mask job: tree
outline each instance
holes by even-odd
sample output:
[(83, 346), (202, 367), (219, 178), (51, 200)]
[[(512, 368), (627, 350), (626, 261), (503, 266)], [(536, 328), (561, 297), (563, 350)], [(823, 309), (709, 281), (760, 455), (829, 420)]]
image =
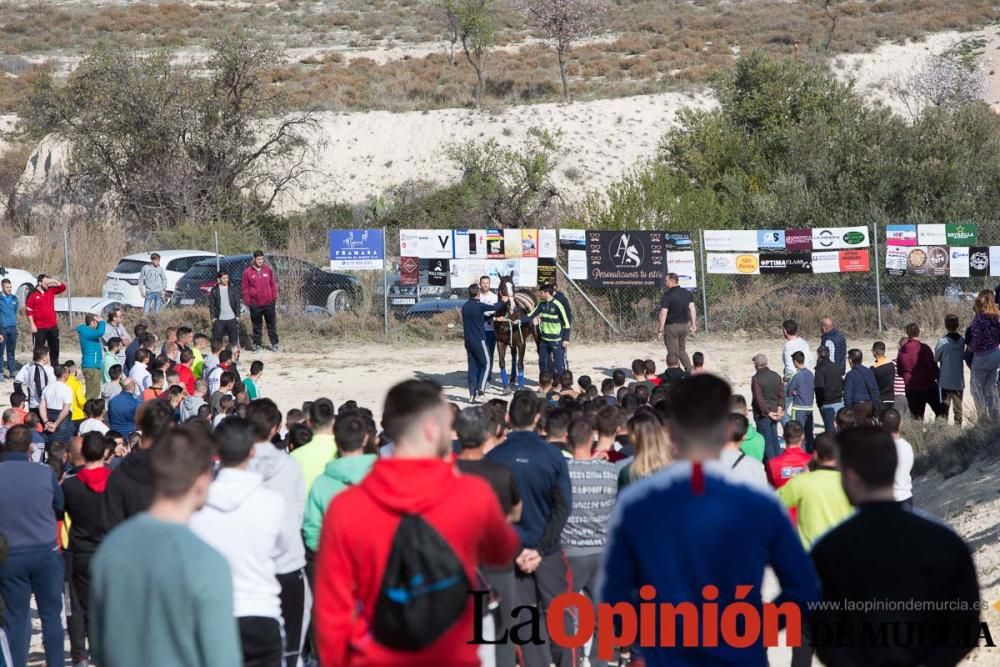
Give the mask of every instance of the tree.
[(811, 4), (818, 5), (823, 11), (829, 21), (829, 25), (824, 43), (823, 50), (829, 50), (832, 44), (841, 13), (842, 6), (846, 0), (808, 0)]
[(968, 105), (984, 101), (985, 93), (985, 85), (981, 74), (974, 68), (968, 68), (963, 66), (953, 58), (945, 55), (932, 55), (925, 59), (921, 66), (913, 71), (905, 81), (895, 83), (892, 87), (892, 93), (901, 100), (912, 117), (916, 118), (925, 107), (948, 107)]
[(453, 30), (462, 46), (465, 57), (474, 70), (477, 78), (474, 94), (474, 107), (479, 110), (485, 83), (485, 68), (488, 55), (495, 42), (496, 25), (495, 8), (492, 0), (440, 0), (449, 24), (449, 30)]
[(563, 93), (564, 102), (570, 102), (568, 81), (566, 73), (566, 56), (573, 43), (592, 34), (600, 19), (607, 8), (603, 0), (519, 0), (518, 5), (520, 9), (531, 21), (535, 23), (556, 50)]
[(251, 222), (271, 208), (279, 194), (302, 177), (307, 146), (304, 132), (314, 124), (309, 114), (286, 115), (283, 91), (268, 84), (265, 73), (280, 60), (280, 53), (260, 40), (236, 33), (214, 42), (207, 76), (172, 66), (169, 51), (144, 54), (119, 46), (102, 46), (85, 58), (63, 86), (57, 86), (51, 76), (39, 81), (20, 110), (22, 133), (36, 139), (55, 132), (71, 145), (70, 187), (81, 196), (104, 197), (125, 222), (174, 225), (186, 220), (229, 220), (239, 223)]

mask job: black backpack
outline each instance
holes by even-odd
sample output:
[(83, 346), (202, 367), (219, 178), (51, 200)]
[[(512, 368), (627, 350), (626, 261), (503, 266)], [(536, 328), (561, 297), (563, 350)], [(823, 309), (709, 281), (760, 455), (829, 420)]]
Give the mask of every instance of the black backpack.
[(374, 638), (380, 644), (393, 650), (414, 651), (427, 647), (447, 632), (464, 613), (469, 602), (470, 585), (463, 565), (450, 546), (438, 532), (420, 516), (404, 513), (395, 533), (374, 612)]

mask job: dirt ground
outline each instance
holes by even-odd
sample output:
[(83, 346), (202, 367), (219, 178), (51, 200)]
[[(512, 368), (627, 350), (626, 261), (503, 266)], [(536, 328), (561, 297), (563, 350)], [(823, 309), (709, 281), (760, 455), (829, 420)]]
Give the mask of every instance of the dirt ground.
[[(338, 405), (350, 398), (371, 409), (379, 420), (383, 397), (390, 385), (412, 377), (431, 379), (443, 385), (448, 398), (464, 406), (467, 395), (465, 354), (460, 342), (413, 344), (396, 347), (376, 345), (342, 347), (332, 340), (329, 351), (307, 354), (291, 352), (244, 354), (239, 366), (244, 372), (254, 358), (266, 364), (260, 393), (276, 401), (282, 412), (324, 395)], [(944, 480), (937, 472), (914, 481), (916, 507), (950, 523), (973, 547), (984, 598), (990, 605), (1000, 600), (1000, 461), (977, 463), (963, 474)], [(688, 350), (704, 352), (707, 369), (727, 379), (739, 393), (749, 396), (749, 379), (753, 371), (750, 358), (759, 351), (767, 355), (773, 367), (780, 372), (781, 339), (739, 338), (699, 335), (689, 342)], [(575, 343), (569, 348), (570, 367), (577, 376), (587, 373), (598, 383), (616, 368), (628, 369), (633, 358), (653, 358), (661, 366), (664, 355), (663, 345), (651, 340), (645, 343), (597, 344)], [(1000, 649), (985, 649), (974, 654), (966, 664), (1000, 665)], [(983, 617), (990, 624), (995, 640), (1000, 640), (1000, 612), (991, 608)], [(787, 649), (771, 649), (771, 665), (787, 665), (791, 655)], [(529, 387), (537, 376), (537, 357), (529, 351), (526, 368)], [(873, 339), (849, 339), (849, 346), (864, 350), (867, 358)], [(33, 656), (41, 659), (39, 635), (33, 637)], [(63, 358), (78, 358), (78, 350), (67, 345)], [(807, 338), (814, 347), (819, 338)], [(489, 394), (500, 396), (501, 392), (494, 388)], [(284, 349), (295, 349), (290, 342)], [(775, 587), (767, 584), (764, 592)], [(6, 391), (0, 399), (6, 403)]]

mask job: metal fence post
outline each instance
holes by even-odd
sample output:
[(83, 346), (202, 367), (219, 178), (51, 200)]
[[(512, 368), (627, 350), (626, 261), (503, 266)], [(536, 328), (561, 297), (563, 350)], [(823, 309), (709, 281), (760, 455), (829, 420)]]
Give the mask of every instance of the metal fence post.
[(220, 269), (219, 244), (218, 232), (216, 228), (214, 231), (214, 236), (216, 259), (216, 263), (217, 273), (222, 269)]
[(384, 330), (386, 337), (389, 332), (388, 285), (387, 278), (387, 269), (386, 242), (387, 229), (383, 226), (382, 247), (383, 281)]
[(705, 333), (709, 333), (709, 319), (707, 294), (708, 290), (707, 278), (704, 228), (701, 231), (701, 242), (699, 246), (702, 273), (701, 284), (703, 303), (703, 316)]
[(69, 325), (72, 330), (74, 319), (72, 303), (72, 285), (70, 271), (69, 242), (69, 230), (68, 226), (64, 230), (64, 251), (65, 277), (65, 282), (67, 290), (67, 300)]
[(883, 332), (882, 310), (880, 264), (878, 238), (878, 222), (872, 222), (872, 234), (874, 254), (875, 278), (877, 318), (878, 331)]

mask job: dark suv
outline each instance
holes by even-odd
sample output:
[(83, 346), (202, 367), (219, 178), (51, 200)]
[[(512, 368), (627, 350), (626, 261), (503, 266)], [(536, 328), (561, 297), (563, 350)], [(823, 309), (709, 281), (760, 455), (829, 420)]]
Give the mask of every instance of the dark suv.
[[(323, 308), (332, 314), (351, 309), (360, 302), (362, 294), (361, 284), (355, 277), (344, 274), (325, 272), (307, 262), (283, 255), (266, 254), (265, 258), (268, 265), (273, 268), (279, 288), (279, 305), (297, 305)], [(242, 274), (252, 263), (252, 254), (224, 256), (218, 260), (218, 267), (215, 259), (201, 261), (192, 266), (178, 281), (174, 292), (173, 303), (179, 306), (201, 305), (206, 303), (208, 295), (215, 283), (218, 270), (226, 271), (230, 277), (230, 284), (240, 298)]]

